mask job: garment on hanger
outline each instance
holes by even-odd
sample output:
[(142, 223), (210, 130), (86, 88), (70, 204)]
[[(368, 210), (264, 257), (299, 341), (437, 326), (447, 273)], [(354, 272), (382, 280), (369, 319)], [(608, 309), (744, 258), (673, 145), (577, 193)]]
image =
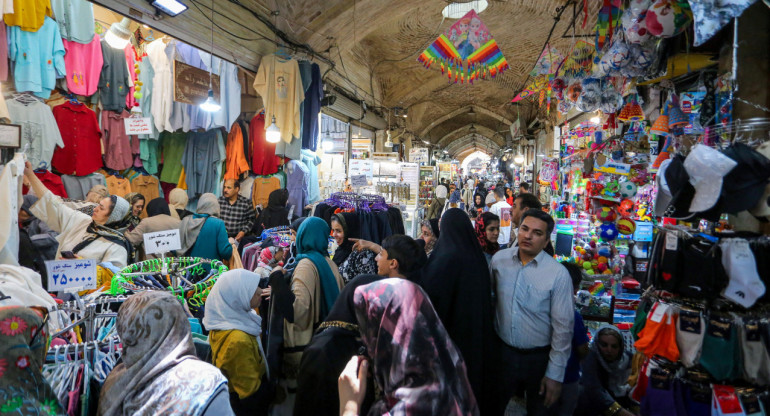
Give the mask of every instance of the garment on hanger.
[(146, 54), (138, 61), (139, 67), (139, 72), (137, 79), (141, 84), (141, 90), (142, 96), (139, 100), (139, 106), (142, 112), (142, 117), (149, 118), (152, 131), (150, 134), (137, 136), (140, 140), (147, 139), (158, 140), (160, 133), (156, 126), (153, 112), (151, 107), (153, 94), (155, 93), (153, 81), (155, 76), (154, 69), (149, 58)]
[(94, 35), (91, 42), (86, 43), (64, 40), (63, 45), (66, 52), (64, 56), (64, 60), (66, 69), (66, 78), (67, 88), (71, 93), (79, 95), (90, 96), (96, 92), (99, 82), (103, 65), (102, 44), (99, 36)]
[(93, 173), (102, 166), (101, 147), (100, 139), (101, 133), (94, 111), (84, 105), (68, 102), (54, 108), (53, 113), (62, 136), (64, 146), (56, 149), (52, 161), (53, 165), (60, 173), (81, 176)]
[(14, 75), (15, 87), (17, 91), (28, 91), (44, 99), (49, 98), (52, 90), (56, 87), (56, 78), (64, 77), (66, 73), (64, 58), (65, 52), (57, 24), (52, 18), (45, 17), (44, 24), (33, 32), (24, 31), (18, 26), (9, 26), (8, 15), (4, 15), (6, 19), (9, 50), (9, 57), (14, 63)]
[(41, 181), (45, 186), (48, 189), (55, 195), (59, 196), (63, 198), (69, 198), (68, 194), (62, 180), (60, 176), (53, 173), (48, 170), (35, 170), (34, 173)]
[(126, 96), (125, 105), (129, 110), (138, 105), (138, 102), (134, 96), (137, 78), (136, 69), (136, 53), (132, 43), (130, 41), (124, 48), (123, 50), (126, 60), (128, 71), (128, 92)]
[(126, 134), (124, 120), (129, 118), (129, 113), (125, 110), (118, 112), (103, 110), (101, 113), (102, 141), (105, 149), (104, 162), (105, 166), (111, 169), (122, 170), (130, 168), (133, 164), (133, 153), (139, 153), (139, 146), (137, 136), (130, 136)]
[[(281, 162), (281, 158), (275, 155), (275, 144), (267, 142), (265, 138), (265, 113), (259, 113), (252, 118), (250, 125), (250, 138), (252, 153), (252, 171), (258, 175), (270, 175), (276, 173)], [(265, 201), (268, 199), (265, 195)]]
[(320, 199), (320, 187), (318, 177), (318, 165), (320, 165), (322, 161), (320, 157), (312, 151), (303, 148), (301, 155), (301, 159), (307, 168), (309, 173), (308, 194), (308, 203), (312, 204)]
[(144, 196), (146, 201), (152, 201), (152, 200), (160, 197), (160, 190), (158, 178), (150, 175), (139, 175), (131, 180), (131, 191), (139, 193)]
[(286, 164), (285, 171), (287, 175), (287, 181), (286, 188), (289, 192), (289, 206), (294, 206), (294, 211), (300, 216), (305, 207), (308, 203), (309, 186), (310, 178), (310, 173), (304, 163), (296, 160), (291, 160)]
[(11, 1), (5, 0), (3, 13), (5, 13), (3, 17), (7, 26), (14, 26), (19, 27), (22, 31), (34, 32), (38, 31), (44, 24), (45, 17), (53, 17), (53, 11), (50, 0), (12, 0), (12, 5), (10, 5)]
[(159, 145), (158, 140), (144, 139), (139, 139), (139, 158), (145, 170), (152, 175), (156, 175), (158, 172), (158, 161)]
[[(4, 22), (5, 21), (0, 21), (0, 81), (5, 82), (8, 77), (8, 52), (7, 27)], [(4, 0), (6, 5), (11, 1)]]
[(62, 175), (61, 179), (69, 198), (82, 201), (85, 200), (88, 193), (93, 186), (99, 185), (106, 186), (106, 181), (105, 176), (99, 173), (91, 173), (93, 174), (82, 176)]
[(201, 133), (193, 132), (188, 133), (188, 137), (181, 162), (185, 169), (185, 178), (191, 200), (204, 193), (216, 191), (217, 182), (220, 182), (222, 163), (225, 159), (225, 154), (220, 153), (219, 145), (224, 142), (220, 128)]
[(263, 57), (253, 85), (258, 94), (262, 97), (266, 112), (266, 125), (270, 125), (273, 115), (276, 119), (276, 125), (280, 128), (282, 140), (286, 143), (291, 143), (292, 139), (300, 136), (300, 104), (305, 99), (297, 61), (292, 59), (285, 61), (273, 55)]
[(277, 175), (276, 176), (260, 177), (255, 178), (253, 182), (252, 201), (254, 206), (260, 205), (264, 208), (267, 207), (269, 195), (272, 191), (282, 188), (280, 180)]
[(164, 182), (178, 184), (182, 168), (182, 159), (187, 141), (187, 134), (179, 132), (174, 133), (166, 132), (162, 132), (159, 139), (163, 165), (161, 172), (160, 180)]
[(125, 107), (125, 102), (129, 87), (128, 83), (129, 75), (125, 54), (124, 50), (112, 48), (106, 41), (102, 41), (102, 45), (103, 65), (99, 83), (100, 98), (103, 110), (122, 111)]
[[(166, 131), (173, 132), (174, 130), (171, 125), (170, 119), (173, 103), (173, 76), (171, 67), (172, 63), (166, 54), (165, 50), (167, 46), (161, 37), (147, 45), (145, 49), (146, 54), (153, 69), (154, 74), (152, 82), (152, 94), (150, 107), (156, 128), (159, 132)], [(178, 176), (172, 182), (177, 182)]]
[(226, 152), (226, 169), (224, 179), (238, 179), (243, 172), (248, 172), (249, 168), (246, 158), (243, 152), (243, 137), (242, 132), (238, 123), (233, 123), (230, 131), (227, 137)]
[[(209, 129), (218, 127), (229, 128), (237, 119), (241, 113), (241, 84), (238, 78), (238, 67), (234, 64), (220, 58), (214, 56), (211, 72), (219, 76), (220, 82), (220, 99), (219, 103), (221, 107), (220, 111), (210, 114), (210, 122), (208, 126)], [(208, 70), (211, 59), (210, 54), (202, 50), (198, 50), (199, 55), (204, 65), (204, 69)]]
[(318, 64), (305, 61), (300, 61), (299, 66), (304, 90), (305, 98), (301, 106), (301, 122), (300, 135), (303, 149), (308, 149), (315, 151), (317, 147), (319, 128), (318, 120), (323, 96), (323, 84), (321, 78), (321, 73)]
[(32, 164), (33, 168), (50, 168), (55, 148), (65, 146), (55, 116), (50, 107), (36, 99), (30, 98), (29, 103), (25, 105), (17, 100), (10, 100), (6, 102), (12, 123), (21, 125), (21, 149), (27, 144), (31, 145), (26, 153), (28, 161)]
[(93, 4), (86, 0), (50, 0), (56, 22), (58, 23), (61, 36), (63, 40), (85, 44), (91, 43), (95, 35), (94, 28), (95, 26), (93, 8)]
[(106, 185), (110, 194), (116, 195), (121, 197), (125, 197), (128, 193), (132, 192), (130, 180), (126, 178), (121, 176), (115, 175), (111, 175), (106, 177)]

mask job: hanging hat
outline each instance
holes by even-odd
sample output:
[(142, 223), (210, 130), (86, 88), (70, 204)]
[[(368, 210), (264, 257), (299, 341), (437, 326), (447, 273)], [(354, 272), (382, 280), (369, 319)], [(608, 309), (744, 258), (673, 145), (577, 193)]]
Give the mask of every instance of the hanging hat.
[(661, 112), (661, 114), (655, 121), (651, 128), (650, 133), (656, 135), (665, 136), (669, 134), (669, 117), (666, 110), (665, 112)]
[(677, 128), (682, 128), (689, 124), (689, 118), (682, 111), (679, 105), (678, 97), (676, 95), (672, 95), (672, 99), (669, 106), (668, 115), (668, 122), (669, 131), (673, 130)]
[(738, 163), (717, 150), (702, 144), (696, 144), (684, 162), (685, 169), (695, 190), (695, 194), (692, 200), (689, 208), (690, 212), (701, 212), (709, 210), (716, 205), (722, 192), (724, 178)]
[(660, 217), (664, 216), (666, 210), (672, 199), (672, 195), (666, 180), (665, 173), (666, 169), (671, 162), (671, 159), (665, 159), (660, 165), (656, 178), (657, 192), (654, 207), (655, 216)]
[(671, 161), (664, 173), (666, 182), (668, 185), (672, 198), (663, 216), (669, 217), (681, 220), (690, 220), (695, 218), (695, 214), (688, 210), (689, 209), (695, 194), (695, 189), (690, 182), (690, 178), (684, 166), (684, 156), (677, 154)]
[(629, 108), (628, 108), (627, 121), (640, 121), (644, 120), (644, 112), (641, 106), (635, 98), (630, 104)]
[(630, 104), (632, 103), (628, 102), (630, 103), (625, 104), (618, 115), (617, 119), (620, 121), (624, 121), (625, 122), (629, 121), (629, 112)]
[(726, 186), (723, 188), (721, 206), (723, 212), (734, 214), (755, 207), (765, 193), (766, 187), (770, 178), (770, 160), (761, 153), (742, 143), (736, 143), (724, 150), (724, 154), (739, 164), (725, 177)]
[(652, 166), (653, 169), (657, 169), (661, 166), (662, 162), (670, 158), (671, 149), (671, 145), (672, 141), (670, 137), (668, 137), (665, 142), (660, 152), (653, 163)]

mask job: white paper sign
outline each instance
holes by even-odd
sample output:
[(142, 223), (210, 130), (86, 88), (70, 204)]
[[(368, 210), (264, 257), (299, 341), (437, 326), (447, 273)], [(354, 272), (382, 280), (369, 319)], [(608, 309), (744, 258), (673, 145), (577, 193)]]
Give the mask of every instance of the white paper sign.
[(130, 117), (125, 119), (124, 120), (126, 134), (130, 135), (147, 134), (152, 134), (151, 118), (147, 117)]
[(167, 252), (181, 249), (181, 243), (178, 229), (150, 233), (146, 233), (143, 235), (144, 241), (145, 254), (155, 254), (163, 252)]
[(367, 177), (366, 175), (355, 175), (350, 177), (351, 182), (351, 186), (354, 188), (359, 188), (368, 186), (368, 182)]
[(52, 292), (63, 291), (70, 289), (87, 290), (96, 289), (96, 262), (92, 259), (74, 259), (70, 260), (45, 261), (48, 277), (48, 291)]

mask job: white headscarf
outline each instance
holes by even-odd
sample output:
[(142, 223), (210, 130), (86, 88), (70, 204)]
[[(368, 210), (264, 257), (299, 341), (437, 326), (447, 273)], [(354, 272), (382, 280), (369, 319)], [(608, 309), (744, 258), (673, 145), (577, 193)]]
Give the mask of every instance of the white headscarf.
[(446, 198), (448, 192), (447, 188), (443, 185), (438, 185), (436, 188), (435, 193), (437, 198)]
[(208, 330), (231, 330), (236, 329), (257, 337), (261, 334), (261, 318), (250, 306), (250, 302), (259, 285), (260, 279), (259, 275), (244, 269), (238, 269), (225, 272), (216, 281), (206, 301), (203, 323)]

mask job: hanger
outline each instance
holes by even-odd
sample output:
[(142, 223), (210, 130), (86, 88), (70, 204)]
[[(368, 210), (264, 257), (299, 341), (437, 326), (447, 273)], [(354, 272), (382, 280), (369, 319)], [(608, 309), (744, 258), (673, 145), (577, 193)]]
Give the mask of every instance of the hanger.
[(274, 53), (274, 55), (278, 58), (285, 60), (283, 61), (291, 60), (292, 58), (291, 54), (287, 51), (285, 47), (281, 46), (279, 46), (279, 47)]
[(66, 92), (61, 94), (66, 98), (68, 102), (74, 105), (83, 105), (82, 103), (78, 101), (78, 100), (74, 94), (70, 92)]
[(39, 98), (27, 92), (22, 92), (24, 93), (14, 93), (13, 95), (13, 99), (18, 102), (22, 104), (27, 105), (36, 102), (42, 102)]

